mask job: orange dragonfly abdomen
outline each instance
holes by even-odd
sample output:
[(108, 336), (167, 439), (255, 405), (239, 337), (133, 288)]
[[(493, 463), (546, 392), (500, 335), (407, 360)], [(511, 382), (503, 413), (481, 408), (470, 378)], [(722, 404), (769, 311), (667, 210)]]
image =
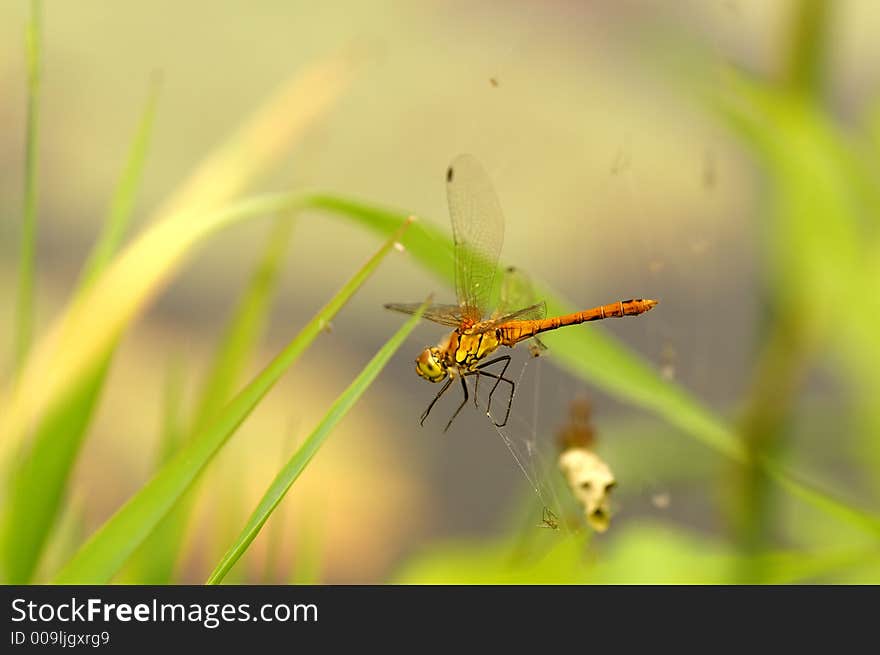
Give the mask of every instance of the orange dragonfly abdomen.
[(517, 343), (535, 336), (540, 333), (571, 325), (575, 325), (585, 322), (615, 317), (637, 315), (647, 312), (657, 304), (657, 300), (645, 299), (630, 299), (600, 306), (580, 312), (538, 320), (510, 321), (499, 326), (500, 334), (500, 344), (511, 347)]

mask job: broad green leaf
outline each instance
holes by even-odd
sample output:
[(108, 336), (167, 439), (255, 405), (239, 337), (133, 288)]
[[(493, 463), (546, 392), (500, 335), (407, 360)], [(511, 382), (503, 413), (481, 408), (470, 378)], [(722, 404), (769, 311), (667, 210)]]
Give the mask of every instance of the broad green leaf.
[(328, 412), (287, 463), (279, 472), (256, 508), (236, 541), (230, 548), (207, 580), (207, 584), (219, 584), (228, 572), (245, 552), (290, 488), (312, 459), (340, 420), (345, 416), (375, 379), (420, 320), (426, 302), (381, 348), (349, 386), (334, 402)]
[[(237, 394), (210, 423), (195, 436), (188, 444), (97, 531), (55, 578), (55, 582), (61, 584), (88, 583), (107, 583), (181, 497), (245, 419), (290, 366), (312, 342), (353, 294), (368, 278), (409, 226), (406, 222), (305, 327), (272, 362)], [(286, 208), (286, 204), (276, 198), (274, 205), (277, 211)], [(265, 199), (259, 206), (266, 210)]]

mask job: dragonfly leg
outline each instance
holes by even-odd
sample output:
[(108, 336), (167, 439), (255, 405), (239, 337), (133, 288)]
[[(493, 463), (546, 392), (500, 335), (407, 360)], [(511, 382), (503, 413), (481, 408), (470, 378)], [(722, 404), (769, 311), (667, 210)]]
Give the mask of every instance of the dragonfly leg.
[(475, 379), (474, 403), (475, 408), (478, 408), (478, 394), (480, 374), (479, 371), (474, 371)]
[(466, 382), (464, 376), (461, 376), (461, 381), (464, 394), (464, 397), (461, 403), (455, 412), (449, 420), (445, 428), (444, 427), (444, 432), (448, 431), (449, 428), (462, 409), (467, 403), (469, 398), (469, 394)]
[(448, 389), (452, 383), (453, 379), (454, 378), (450, 377), (443, 386), (434, 398), (426, 409), (421, 416), (420, 421), (420, 425), (423, 425), (430, 412), (436, 403), (440, 398)]
[[(502, 381), (510, 385), (511, 389), (506, 412), (503, 422), (500, 423), (496, 422), (492, 419), (496, 427), (504, 427), (507, 423), (511, 409), (513, 397), (515, 392), (515, 383), (511, 380), (505, 377), (502, 377), (495, 374), (483, 371), (479, 374), (488, 376), (495, 379), (499, 383)], [(488, 411), (486, 414), (492, 418)], [(477, 373), (475, 372), (469, 375), (473, 375)]]
[[(492, 399), (497, 388), (502, 379), (507, 380), (504, 376), (510, 364), (511, 359), (511, 355), (504, 355), (479, 365), (478, 370), (484, 374), (488, 374), (483, 369), (503, 361), (504, 363), (502, 370), (491, 390), (488, 397), (487, 404), (487, 414), (490, 412)], [(508, 415), (512, 399), (513, 392), (511, 392), (511, 397), (508, 406)], [(506, 417), (504, 423), (506, 425)]]

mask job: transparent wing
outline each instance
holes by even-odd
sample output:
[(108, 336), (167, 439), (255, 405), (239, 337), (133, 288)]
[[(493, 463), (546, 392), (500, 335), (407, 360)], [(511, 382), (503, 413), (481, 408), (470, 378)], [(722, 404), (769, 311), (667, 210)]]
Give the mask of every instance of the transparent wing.
[(512, 321), (539, 320), (546, 316), (546, 306), (543, 301), (531, 306), (520, 309), (511, 313), (495, 317), (489, 320), (478, 323), (466, 331), (470, 334), (480, 334), (491, 330), (505, 323)]
[[(432, 304), (427, 307), (423, 313), (422, 318), (426, 319), (445, 326), (456, 327), (460, 326), (463, 320), (461, 309), (458, 305), (450, 305)], [(393, 303), (383, 305), (386, 309), (407, 314), (415, 314), (418, 309), (422, 306), (422, 303), (407, 303), (405, 304)]]
[(530, 280), (521, 270), (509, 266), (503, 277), (500, 290), (498, 308), (491, 319), (476, 324), (469, 332), (479, 334), (490, 330), (502, 324), (510, 321), (539, 320), (546, 317), (546, 306), (544, 302), (536, 302), (536, 295)]
[(469, 323), (475, 323), (488, 314), (488, 306), (493, 290), (496, 267), (503, 239), (503, 215), (500, 205), (487, 174), (472, 155), (463, 154), (456, 157), (447, 171), (447, 196), (455, 246), (455, 272), (457, 297), (464, 317)]
[(513, 313), (523, 308), (535, 306), (538, 300), (530, 279), (523, 271), (514, 267), (508, 267), (503, 274), (499, 295), (499, 302), (493, 318)]

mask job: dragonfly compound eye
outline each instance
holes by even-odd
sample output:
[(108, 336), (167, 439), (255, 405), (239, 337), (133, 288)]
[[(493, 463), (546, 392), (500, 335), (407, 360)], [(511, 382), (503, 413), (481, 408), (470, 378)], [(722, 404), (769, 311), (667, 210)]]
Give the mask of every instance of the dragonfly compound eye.
[(433, 352), (434, 349), (426, 348), (419, 356), (416, 360), (416, 371), (418, 375), (434, 383), (440, 382), (446, 377), (447, 373), (446, 369), (440, 363), (437, 353)]

